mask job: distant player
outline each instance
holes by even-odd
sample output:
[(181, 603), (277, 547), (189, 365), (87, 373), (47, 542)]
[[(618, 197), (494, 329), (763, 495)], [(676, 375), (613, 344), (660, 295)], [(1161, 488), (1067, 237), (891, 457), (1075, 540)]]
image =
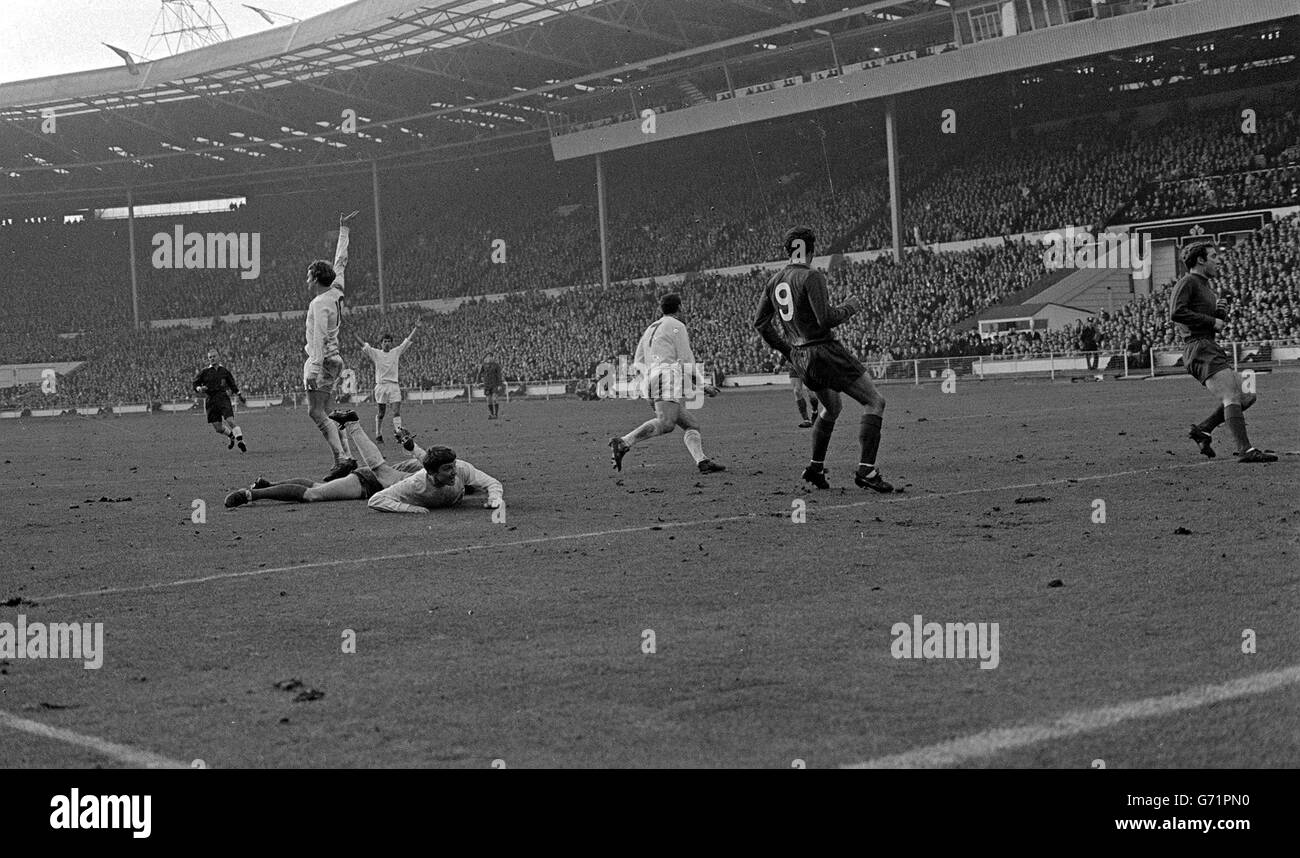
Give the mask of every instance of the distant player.
[(800, 428), (809, 428), (813, 426), (813, 421), (816, 417), (819, 406), (817, 398), (803, 383), (787, 357), (782, 363), (782, 367), (788, 368), (791, 385), (798, 410), (801, 416)]
[(361, 457), (361, 463), (352, 473), (331, 481), (321, 481), (308, 478), (295, 478), (273, 482), (260, 478), (248, 488), (235, 490), (226, 496), (224, 503), (230, 509), (260, 500), (305, 503), (366, 499), (385, 488), (396, 484), (411, 474), (422, 471), (425, 451), (415, 444), (413, 434), (400, 429), (394, 435), (410, 453), (410, 458), (389, 465), (382, 454), (361, 428), (355, 411), (334, 411), (330, 417), (350, 439), (351, 445)]
[(504, 384), (501, 366), (490, 353), (485, 356), (476, 380), (483, 386), (489, 410), (489, 419), (499, 419), (498, 391)]
[(883, 493), (892, 491), (892, 486), (884, 480), (876, 466), (885, 402), (867, 376), (866, 369), (833, 335), (831, 331), (859, 311), (853, 298), (837, 308), (829, 305), (825, 276), (809, 267), (816, 239), (811, 229), (802, 225), (787, 232), (782, 246), (791, 261), (784, 269), (772, 277), (764, 287), (754, 325), (766, 342), (789, 359), (798, 375), (822, 404), (813, 428), (811, 461), (801, 476), (821, 490), (829, 488), (824, 465), (826, 453), (841, 407), (841, 392), (865, 406), (859, 433), (861, 453), (854, 484)]
[(207, 356), (210, 365), (201, 371), (194, 380), (194, 389), (206, 397), (206, 410), (208, 422), (216, 432), (228, 437), (228, 450), (238, 445), (241, 452), (247, 452), (242, 430), (234, 421), (234, 413), (230, 398), (231, 393), (236, 395), (241, 405), (247, 404), (230, 371), (220, 364), (217, 349), (208, 349)]
[(375, 441), (383, 445), (382, 424), (387, 404), (391, 404), (393, 409), (392, 423), (395, 435), (400, 432), (402, 425), (400, 413), (402, 397), (399, 381), (398, 363), (401, 356), (412, 343), (413, 338), (420, 328), (418, 321), (410, 333), (402, 343), (393, 348), (393, 337), (386, 333), (381, 336), (379, 349), (375, 349), (367, 342), (357, 339), (361, 346), (363, 354), (371, 360), (375, 368), (375, 378), (374, 397), (379, 409), (375, 419)]
[(325, 482), (349, 474), (357, 466), (336, 423), (328, 418), (333, 388), (344, 368), (339, 345), (339, 338), (344, 292), (344, 273), (348, 260), (349, 230), (345, 223), (359, 212), (354, 212), (339, 217), (339, 232), (334, 265), (322, 260), (313, 261), (307, 270), (307, 286), (316, 293), (309, 305), (306, 316), (306, 359), (303, 372), (309, 405), (309, 415), (329, 444), (334, 460), (334, 467), (325, 478)]
[(1250, 444), (1243, 413), (1257, 401), (1255, 394), (1243, 394), (1240, 378), (1220, 345), (1216, 342), (1215, 334), (1227, 327), (1228, 303), (1211, 289), (1209, 280), (1219, 273), (1219, 252), (1210, 242), (1199, 242), (1184, 248), (1182, 258), (1188, 271), (1175, 285), (1171, 297), (1170, 312), (1177, 334), (1184, 340), (1184, 364), (1187, 371), (1222, 403), (1206, 420), (1191, 427), (1188, 437), (1197, 443), (1203, 455), (1213, 458), (1215, 453), (1211, 445), (1213, 429), (1226, 422), (1234, 442), (1234, 453), (1242, 463), (1264, 463), (1277, 461), (1277, 456), (1260, 450)]
[(693, 414), (683, 406), (687, 377), (691, 376), (696, 384), (703, 384), (692, 352), (686, 327), (680, 318), (681, 300), (678, 294), (667, 294), (661, 300), (662, 317), (649, 326), (643, 334), (636, 349), (634, 364), (643, 374), (648, 396), (654, 407), (656, 416), (628, 434), (609, 441), (614, 469), (621, 471), (623, 458), (634, 445), (657, 435), (671, 433), (676, 425), (684, 429), (684, 443), (702, 474), (726, 471), (725, 467), (714, 462), (704, 453), (699, 425)]
[(484, 493), (488, 496), (483, 505), (485, 509), (499, 509), (504, 503), (502, 485), (497, 479), (479, 470), (469, 463), (458, 459), (454, 451), (444, 446), (437, 446), (430, 449), (422, 456), (422, 470), (372, 495), (367, 503), (370, 509), (383, 512), (404, 513), (426, 513), (433, 509), (458, 506), (466, 494)]

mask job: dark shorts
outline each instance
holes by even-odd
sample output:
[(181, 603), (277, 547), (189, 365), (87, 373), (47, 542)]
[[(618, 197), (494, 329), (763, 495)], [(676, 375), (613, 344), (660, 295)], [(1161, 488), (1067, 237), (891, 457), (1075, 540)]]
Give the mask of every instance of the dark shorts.
[(366, 500), (383, 489), (383, 485), (370, 468), (362, 466), (353, 471), (362, 487), (365, 492)]
[(842, 392), (849, 388), (855, 381), (866, 373), (865, 366), (838, 341), (793, 348), (790, 357), (792, 365), (805, 385), (813, 391), (831, 390)]
[(1197, 339), (1186, 343), (1183, 355), (1184, 364), (1187, 371), (1203, 385), (1214, 375), (1222, 370), (1231, 368), (1231, 363), (1223, 349), (1214, 339)]
[(215, 397), (209, 396), (206, 403), (207, 422), (212, 423), (216, 423), (220, 422), (225, 418), (233, 418), (234, 414), (231, 402), (228, 397)]

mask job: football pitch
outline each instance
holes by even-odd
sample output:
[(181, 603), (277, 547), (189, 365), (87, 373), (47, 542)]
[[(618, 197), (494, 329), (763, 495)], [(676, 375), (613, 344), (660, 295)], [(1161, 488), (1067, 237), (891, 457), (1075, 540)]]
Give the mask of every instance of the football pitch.
[[(879, 496), (853, 487), (859, 406), (847, 403), (827, 460), (833, 489), (820, 493), (798, 480), (810, 444), (788, 390), (727, 391), (700, 410), (706, 452), (729, 470), (700, 476), (677, 433), (633, 448), (621, 474), (610, 471), (607, 441), (649, 417), (646, 402), (515, 401), (490, 423), (484, 406), (406, 404), (404, 420), (423, 446), (441, 442), (505, 484), (506, 520), (497, 524), (476, 499), (422, 516), (376, 514), (362, 502), (223, 508), (224, 494), (259, 477), (319, 476), (329, 468), (327, 448), (302, 408), (240, 414), (251, 450), (241, 456), (192, 414), (2, 420), (5, 542), (0, 621), (103, 623), (102, 667), (87, 670), (80, 660), (0, 659), (0, 767), (170, 765), (228, 767), (812, 767), (917, 765), (1086, 768), (1300, 766), (1300, 613), (1298, 455), (1268, 466), (1235, 463), (1224, 430), (1215, 433), (1219, 458), (1205, 461), (1185, 433), (1213, 404), (1191, 378), (1152, 381), (998, 382), (889, 387), (880, 467), (901, 492)], [(1246, 415), (1255, 442), (1283, 453), (1300, 449), (1300, 373), (1258, 375), (1260, 403)], [(895, 624), (997, 624), (996, 647), (981, 653), (901, 643)], [(363, 427), (372, 428), (373, 405), (360, 405)]]

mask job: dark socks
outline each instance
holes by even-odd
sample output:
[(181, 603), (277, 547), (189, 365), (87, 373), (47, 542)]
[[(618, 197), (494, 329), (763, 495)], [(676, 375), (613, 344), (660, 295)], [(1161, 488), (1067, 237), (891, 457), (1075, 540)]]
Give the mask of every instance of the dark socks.
[(860, 463), (874, 467), (879, 447), (882, 423), (882, 416), (868, 413), (863, 415), (861, 419), (859, 439), (861, 446), (861, 454)]
[(806, 421), (808, 418), (807, 403), (803, 397), (798, 397), (796, 400), (797, 407), (802, 419)]
[(284, 483), (261, 489), (252, 489), (252, 496), (254, 500), (273, 500), (289, 502), (301, 502), (308, 487), (295, 484)]
[(1237, 452), (1243, 452), (1250, 449), (1251, 445), (1247, 434), (1242, 405), (1231, 404), (1223, 408), (1224, 421), (1227, 425), (1233, 437)]
[[(1225, 422), (1225, 415), (1224, 408), (1221, 404), (1210, 417), (1198, 424), (1198, 428), (1206, 432), (1212, 432), (1219, 426)], [(1257, 401), (1257, 396), (1253, 394), (1249, 394), (1243, 397), (1243, 401), (1241, 407), (1242, 412), (1247, 410)]]
[(835, 425), (835, 421), (827, 419), (826, 415), (822, 414), (815, 421), (812, 430), (812, 462), (819, 465), (825, 461), (826, 453)]

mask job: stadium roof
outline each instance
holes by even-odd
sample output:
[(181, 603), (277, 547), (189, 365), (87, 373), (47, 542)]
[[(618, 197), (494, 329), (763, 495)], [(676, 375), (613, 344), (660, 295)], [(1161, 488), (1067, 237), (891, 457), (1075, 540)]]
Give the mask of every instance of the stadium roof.
[[(756, 34), (796, 34), (783, 40), (816, 39), (809, 28), (885, 25), (916, 15), (945, 14), (946, 0), (880, 0), (846, 8), (841, 0), (433, 0), (360, 0), (314, 18), (158, 60), (0, 85), (0, 201), (102, 201), (120, 204), (126, 186), (155, 198), (276, 182), (304, 169), (370, 170), (370, 163), (436, 162), (544, 144), (558, 106), (572, 97), (607, 96), (611, 90), (635, 103), (637, 81), (698, 62), (699, 54)], [(765, 54), (771, 43), (730, 51), (741, 62), (745, 53)], [(355, 111), (355, 134), (341, 129), (345, 110)], [(53, 112), (56, 133), (43, 133), (42, 120)]]

